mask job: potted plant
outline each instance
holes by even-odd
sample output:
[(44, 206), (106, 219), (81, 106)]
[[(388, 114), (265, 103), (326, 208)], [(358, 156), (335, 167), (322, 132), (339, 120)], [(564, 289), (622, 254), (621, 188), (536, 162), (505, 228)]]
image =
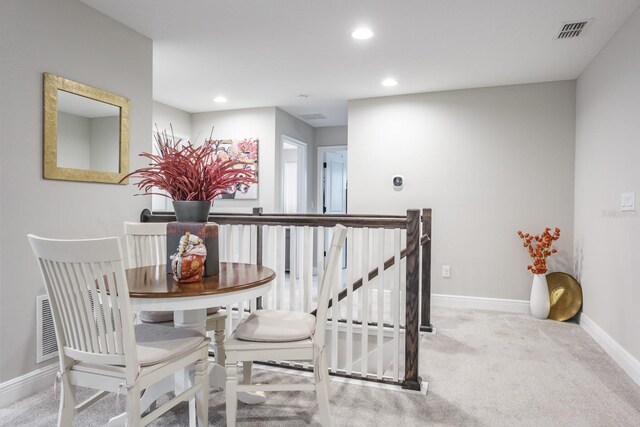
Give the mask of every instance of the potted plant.
[(241, 156), (231, 157), (219, 154), (216, 141), (209, 138), (201, 146), (195, 146), (189, 141), (185, 142), (174, 137), (172, 132), (170, 137), (166, 131), (154, 133), (156, 154), (144, 152), (139, 155), (150, 160), (149, 166), (133, 171), (122, 179), (135, 178), (139, 179), (136, 185), (146, 195), (157, 194), (172, 199), (177, 221), (206, 222), (213, 199), (220, 195), (235, 191), (239, 188), (245, 188), (256, 182), (254, 169)]
[(557, 226), (551, 233), (551, 228), (547, 227), (542, 234), (536, 235), (531, 235), (518, 230), (518, 235), (523, 241), (523, 246), (528, 249), (529, 254), (533, 262), (526, 268), (534, 274), (530, 297), (530, 308), (533, 316), (540, 319), (545, 319), (549, 316), (550, 303), (548, 287), (546, 277), (547, 267), (546, 258), (556, 253), (556, 249), (552, 247), (553, 243), (559, 239), (560, 235), (560, 230)]

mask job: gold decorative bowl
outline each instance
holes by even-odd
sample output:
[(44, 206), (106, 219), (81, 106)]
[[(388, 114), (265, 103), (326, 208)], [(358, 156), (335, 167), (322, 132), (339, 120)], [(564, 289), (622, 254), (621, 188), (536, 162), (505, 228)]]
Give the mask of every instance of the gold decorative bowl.
[(580, 309), (582, 305), (582, 292), (580, 284), (570, 275), (566, 273), (555, 272), (546, 275), (550, 298), (550, 310), (548, 319), (560, 321), (565, 321), (574, 317)]

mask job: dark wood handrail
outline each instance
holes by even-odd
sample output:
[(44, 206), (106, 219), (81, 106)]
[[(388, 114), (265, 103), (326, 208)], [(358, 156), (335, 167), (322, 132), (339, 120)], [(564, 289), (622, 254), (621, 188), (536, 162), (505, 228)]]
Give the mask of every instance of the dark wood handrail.
[[(209, 214), (209, 221), (225, 225), (270, 225), (293, 226), (332, 227), (338, 224), (342, 224), (346, 227), (359, 228), (371, 228), (402, 229), (406, 229), (406, 217), (400, 216), (356, 215), (317, 215), (313, 214), (309, 215), (305, 214), (263, 214), (259, 215), (241, 214)], [(172, 213), (151, 213), (147, 208), (141, 212), (141, 222), (166, 222), (175, 221), (175, 215)]]

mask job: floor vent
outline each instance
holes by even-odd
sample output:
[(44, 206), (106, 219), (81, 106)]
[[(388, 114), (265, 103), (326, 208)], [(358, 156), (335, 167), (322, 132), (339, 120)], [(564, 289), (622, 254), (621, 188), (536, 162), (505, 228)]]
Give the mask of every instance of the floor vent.
[(561, 28), (557, 35), (557, 39), (569, 39), (578, 37), (583, 34), (587, 26), (590, 24), (591, 20), (584, 20), (580, 21), (568, 22), (563, 23)]
[(58, 353), (58, 350), (52, 314), (48, 296), (46, 295), (37, 296), (37, 352), (36, 359), (38, 363), (57, 357)]

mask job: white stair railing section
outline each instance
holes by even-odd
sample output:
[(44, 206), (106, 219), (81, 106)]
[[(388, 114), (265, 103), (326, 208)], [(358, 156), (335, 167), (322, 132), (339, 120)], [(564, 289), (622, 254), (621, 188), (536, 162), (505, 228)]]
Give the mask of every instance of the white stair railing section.
[[(333, 273), (338, 277), (331, 292), (332, 301), (327, 328), (328, 365), (331, 372), (395, 382), (403, 380), (404, 338), (402, 321), (405, 279), (402, 274), (404, 259), (385, 271), (385, 260), (393, 255), (399, 260), (403, 234), (401, 229), (365, 228), (350, 228), (340, 262)], [(276, 271), (276, 281), (269, 294), (262, 298), (263, 308), (310, 312), (317, 309), (318, 287), (318, 272), (324, 269), (325, 244), (331, 241), (331, 229), (327, 227), (233, 224), (219, 226), (220, 261), (255, 263), (258, 227), (262, 227), (262, 241), (263, 265)], [(228, 313), (226, 331), (232, 331), (241, 317), (256, 307), (256, 300), (225, 307)], [(369, 272), (377, 267), (379, 274), (369, 281)], [(362, 286), (355, 290), (353, 284), (362, 277)], [(339, 301), (339, 293), (346, 289), (346, 297)]]
[[(260, 299), (227, 306), (226, 331), (232, 331), (242, 317), (259, 307), (313, 313), (317, 310), (318, 288), (318, 272), (324, 271), (325, 253), (333, 225), (340, 224), (348, 228), (347, 238), (334, 273), (337, 278), (333, 283), (326, 327), (326, 348), (330, 373), (336, 375), (400, 385), (405, 388), (419, 391), (421, 382), (418, 371), (420, 331), (431, 331), (430, 310), (431, 209), (408, 210), (406, 215), (356, 215), (262, 214), (261, 208), (254, 208), (253, 215), (237, 214), (210, 214), (209, 221), (219, 223), (219, 261), (260, 264), (276, 271), (276, 280), (269, 293)], [(175, 220), (174, 214), (143, 211), (140, 221), (165, 222)], [(285, 361), (264, 361), (307, 370), (308, 366), (290, 364)]]

